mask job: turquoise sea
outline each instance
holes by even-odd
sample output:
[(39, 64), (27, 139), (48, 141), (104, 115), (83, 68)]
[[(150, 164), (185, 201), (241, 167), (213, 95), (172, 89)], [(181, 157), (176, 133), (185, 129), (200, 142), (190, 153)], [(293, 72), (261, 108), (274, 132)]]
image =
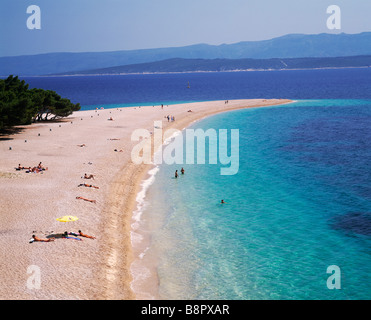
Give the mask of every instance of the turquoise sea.
[[(185, 102), (261, 98), (286, 98), (298, 101), (289, 105), (244, 110), (220, 114), (193, 124), (192, 128), (211, 129), (239, 129), (239, 169), (236, 175), (220, 176), (221, 164), (188, 165), (159, 165), (152, 169), (137, 198), (138, 207), (133, 214), (132, 227), (132, 241), (136, 257), (131, 269), (133, 276), (132, 286), (139, 298), (191, 299), (370, 299), (371, 225), (371, 68), (319, 70), (293, 70), (265, 72), (235, 72), (79, 77), (31, 77), (25, 79), (30, 86), (53, 90), (81, 105), (83, 110), (99, 107), (112, 108), (132, 106), (147, 106)], [(327, 272), (328, 267), (336, 265), (341, 273), (333, 284), (340, 285), (340, 289), (329, 289), (327, 285), (333, 275)], [(177, 179), (173, 179), (175, 171), (183, 166), (186, 172)], [(227, 204), (219, 204), (222, 198)]]
[[(370, 299), (371, 225), (371, 100), (337, 100), (301, 100), (287, 105), (243, 110), (219, 114), (194, 124), (191, 128), (214, 129), (239, 129), (239, 172), (233, 176), (220, 175), (220, 164), (189, 164), (159, 165), (152, 170), (138, 197), (138, 207), (133, 218), (133, 242), (137, 257), (132, 267), (134, 277), (133, 288), (141, 298), (187, 299)], [(340, 271), (340, 289), (329, 289), (326, 282), (332, 274), (326, 269), (333, 265), (338, 266)], [(174, 179), (174, 171), (185, 168), (185, 174)], [(220, 204), (222, 198), (227, 204)]]

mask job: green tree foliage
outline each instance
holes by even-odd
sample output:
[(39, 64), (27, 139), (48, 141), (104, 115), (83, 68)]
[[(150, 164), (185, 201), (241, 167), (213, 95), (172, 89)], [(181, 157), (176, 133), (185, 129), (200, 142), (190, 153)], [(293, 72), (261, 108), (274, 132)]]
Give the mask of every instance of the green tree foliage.
[(36, 89), (29, 89), (28, 85), (25, 81), (11, 75), (7, 79), (3, 80), (0, 79), (0, 131), (13, 126), (30, 124), (34, 121), (40, 121), (53, 120), (71, 115), (75, 111), (80, 110), (80, 103), (74, 104), (68, 99), (60, 97), (56, 92), (50, 90)]

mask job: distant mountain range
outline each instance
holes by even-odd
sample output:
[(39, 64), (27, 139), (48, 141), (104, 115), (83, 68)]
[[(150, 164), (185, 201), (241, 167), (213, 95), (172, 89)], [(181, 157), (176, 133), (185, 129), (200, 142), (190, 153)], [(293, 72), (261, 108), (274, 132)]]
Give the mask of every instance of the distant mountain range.
[[(325, 59), (321, 60), (311, 59), (312, 67), (322, 67), (327, 63), (327, 67), (336, 67), (349, 66), (349, 59), (356, 59), (358, 64), (362, 61), (369, 65), (369, 57), (352, 58), (356, 56), (371, 56), (371, 31), (358, 34), (320, 34), (314, 35), (292, 34), (268, 40), (242, 42), (233, 44), (213, 45), (201, 44), (181, 47), (120, 51), (108, 52), (73, 53), (52, 53), (26, 56), (0, 57), (0, 76), (6, 76), (10, 74), (23, 76), (32, 75), (39, 75), (83, 73), (109, 68), (112, 72), (116, 73), (120, 70), (125, 73), (143, 70), (142, 72), (160, 72), (203, 70), (214, 71), (258, 68), (269, 69), (275, 69), (286, 64), (292, 68), (302, 68), (298, 65), (310, 66), (309, 61), (297, 60), (293, 58), (320, 58), (339, 57), (331, 61)], [(352, 57), (341, 61), (340, 57)]]

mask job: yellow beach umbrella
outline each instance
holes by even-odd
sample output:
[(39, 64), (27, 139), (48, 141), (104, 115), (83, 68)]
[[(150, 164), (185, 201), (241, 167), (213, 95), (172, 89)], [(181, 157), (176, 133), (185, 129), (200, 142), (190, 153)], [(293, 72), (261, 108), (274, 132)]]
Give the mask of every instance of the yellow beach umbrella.
[(78, 220), (78, 218), (74, 216), (64, 216), (60, 218), (55, 219), (58, 221), (63, 222), (72, 222)]

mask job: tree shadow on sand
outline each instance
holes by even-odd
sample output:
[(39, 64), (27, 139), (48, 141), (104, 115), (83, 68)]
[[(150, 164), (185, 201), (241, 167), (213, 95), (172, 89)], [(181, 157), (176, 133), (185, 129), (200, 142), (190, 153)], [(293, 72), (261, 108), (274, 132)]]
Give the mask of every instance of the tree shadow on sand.
[(13, 140), (14, 138), (10, 136), (17, 134), (18, 134), (24, 131), (26, 129), (23, 127), (15, 127), (11, 128), (3, 129), (4, 130), (0, 131), (0, 141), (6, 141)]

